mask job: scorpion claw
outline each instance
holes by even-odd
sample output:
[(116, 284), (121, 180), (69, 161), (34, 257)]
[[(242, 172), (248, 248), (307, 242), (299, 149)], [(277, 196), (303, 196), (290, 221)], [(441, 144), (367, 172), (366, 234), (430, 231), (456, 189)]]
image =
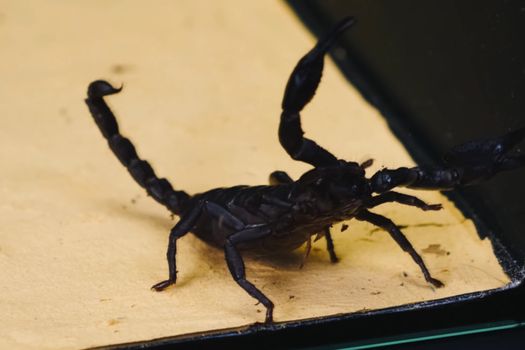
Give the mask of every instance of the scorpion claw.
[(465, 165), (478, 166), (484, 163), (492, 163), (505, 158), (505, 154), (509, 152), (514, 147), (525, 138), (525, 127), (509, 132), (502, 136), (489, 139), (476, 140), (467, 142), (454, 147), (443, 157), (446, 162), (453, 165)]
[(102, 80), (98, 80), (91, 83), (88, 88), (88, 97), (93, 98), (98, 98), (113, 94), (119, 93), (122, 89), (123, 85), (119, 88), (115, 88), (110, 84), (106, 81)]
[(458, 168), (462, 175), (461, 183), (465, 185), (470, 184), (474, 184), (490, 178), (499, 172), (507, 170), (511, 170), (525, 165), (525, 156), (519, 152), (510, 152), (516, 145), (525, 139), (525, 127), (509, 132), (502, 136), (490, 139), (471, 141), (457, 146), (451, 149), (444, 157), (444, 161), (448, 164)]
[(453, 147), (443, 158), (446, 166), (442, 169), (428, 170), (417, 167), (411, 168), (383, 169), (375, 173), (370, 180), (372, 191), (379, 193), (386, 193), (395, 187), (402, 186), (417, 189), (428, 189), (451, 190), (460, 186), (474, 185), (487, 180), (499, 173), (516, 169), (525, 166), (525, 155), (519, 149), (511, 150), (525, 139), (525, 127), (518, 129), (496, 138), (472, 141)]
[(173, 284), (175, 284), (175, 282), (171, 280), (167, 280), (160, 282), (152, 286), (151, 289), (156, 291), (158, 292), (162, 291), (168, 287)]

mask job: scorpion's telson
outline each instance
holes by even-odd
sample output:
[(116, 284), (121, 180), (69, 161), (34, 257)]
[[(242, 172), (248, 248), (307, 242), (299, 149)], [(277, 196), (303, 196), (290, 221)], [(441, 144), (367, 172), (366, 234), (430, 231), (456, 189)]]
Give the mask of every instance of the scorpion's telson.
[(268, 252), (292, 251), (313, 238), (325, 237), (331, 262), (337, 261), (330, 229), (331, 225), (346, 220), (355, 219), (368, 222), (387, 231), (400, 247), (409, 254), (421, 270), (426, 281), (436, 287), (442, 287), (443, 283), (432, 277), (423, 260), (393, 221), (368, 210), (384, 203), (391, 202), (417, 207), (422, 210), (440, 210), (441, 204), (427, 204), (416, 197), (392, 191), (396, 187), (402, 186), (421, 189), (440, 190), (473, 184), (485, 180), (502, 171), (514, 169), (525, 165), (525, 155), (510, 150), (525, 138), (525, 127), (495, 139), (468, 142), (451, 150), (445, 157), (446, 166), (441, 169), (427, 170), (418, 167), (380, 170), (370, 178), (365, 177), (365, 171), (372, 163), (371, 159), (361, 164), (338, 159), (313, 141), (304, 137), (300, 121), (300, 112), (313, 97), (321, 79), (324, 57), (341, 34), (355, 22), (351, 17), (340, 22), (301, 59), (293, 71), (285, 89), (279, 131), (279, 139), (286, 152), (294, 159), (308, 163), (315, 167), (295, 181), (283, 171), (275, 171), (270, 176), (270, 185), (219, 188), (191, 196), (185, 192), (174, 190), (166, 179), (158, 178), (149, 163), (139, 158), (132, 143), (120, 134), (116, 120), (103, 98), (121, 91), (101, 79), (90, 84), (86, 102), (95, 121), (113, 152), (134, 178), (152, 197), (181, 218), (170, 232), (167, 254), (169, 277), (151, 287), (158, 292), (177, 282), (176, 241), (190, 231), (207, 242), (223, 249), (228, 267), (235, 281), (250, 295), (266, 307), (265, 322), (273, 322), (273, 302), (247, 279), (241, 251), (256, 250)]

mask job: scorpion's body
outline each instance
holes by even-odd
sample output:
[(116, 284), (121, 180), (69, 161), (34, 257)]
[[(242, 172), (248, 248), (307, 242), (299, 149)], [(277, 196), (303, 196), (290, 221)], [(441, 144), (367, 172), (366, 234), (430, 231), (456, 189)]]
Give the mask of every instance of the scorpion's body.
[(312, 183), (312, 178), (319, 178), (318, 169), (308, 172), (295, 182), (279, 183), (268, 186), (237, 186), (229, 188), (218, 188), (194, 196), (189, 206), (193, 207), (199, 200), (205, 200), (227, 210), (235, 218), (243, 217), (242, 224), (233, 218), (228, 219), (223, 216), (205, 212), (199, 217), (192, 232), (205, 241), (219, 247), (223, 247), (227, 238), (238, 230), (240, 225), (245, 225), (249, 227), (265, 226), (271, 231), (270, 235), (258, 240), (247, 242), (239, 246), (239, 249), (256, 250), (262, 253), (278, 253), (292, 251), (310, 240), (311, 236), (323, 235), (326, 229), (335, 223), (353, 218), (360, 211), (371, 196), (369, 187), (364, 177), (364, 170), (357, 164), (343, 164), (333, 168), (323, 169), (325, 174), (329, 170), (337, 173), (343, 166), (354, 170), (355, 174), (350, 173), (350, 178), (344, 178), (346, 184), (353, 179), (356, 183), (355, 191), (360, 191), (359, 196), (355, 193), (352, 200), (341, 203), (327, 196), (330, 192), (326, 190), (323, 183), (318, 184)]
[(454, 148), (445, 156), (446, 166), (440, 169), (431, 170), (418, 168), (381, 169), (368, 179), (364, 170), (373, 163), (370, 159), (362, 164), (338, 159), (313, 141), (304, 137), (300, 122), (300, 112), (313, 97), (321, 78), (324, 56), (341, 33), (353, 24), (353, 19), (347, 18), (341, 22), (298, 62), (286, 86), (279, 129), (279, 139), (286, 152), (294, 159), (311, 164), (313, 168), (294, 181), (285, 172), (277, 171), (270, 175), (270, 185), (220, 188), (191, 196), (183, 191), (173, 189), (168, 180), (157, 177), (149, 163), (139, 158), (131, 141), (120, 134), (116, 119), (103, 98), (120, 91), (104, 81), (96, 81), (90, 84), (86, 102), (97, 125), (114, 153), (136, 181), (152, 197), (180, 218), (170, 233), (167, 255), (169, 271), (168, 279), (151, 287), (159, 292), (176, 283), (177, 274), (176, 257), (177, 240), (191, 231), (203, 240), (223, 249), (229, 269), (235, 281), (248, 293), (266, 307), (266, 323), (273, 320), (273, 302), (248, 280), (240, 251), (249, 250), (267, 253), (290, 251), (311, 240), (311, 236), (325, 237), (331, 262), (337, 261), (329, 228), (335, 223), (355, 218), (370, 223), (387, 231), (400, 247), (409, 254), (421, 270), (426, 281), (436, 287), (442, 287), (443, 283), (432, 277), (423, 260), (397, 226), (389, 219), (368, 210), (384, 203), (391, 202), (413, 206), (423, 210), (440, 210), (440, 204), (430, 205), (413, 196), (391, 191), (399, 186), (419, 189), (446, 190), (483, 181), (501, 171), (514, 169), (525, 164), (525, 157), (519, 153), (508, 152), (525, 137), (525, 127), (498, 138), (469, 142)]
[[(309, 220), (299, 216), (300, 212), (299, 205), (293, 203), (288, 196), (293, 186), (288, 184), (273, 186), (239, 186), (211, 190), (195, 197), (196, 201), (203, 198), (225, 209), (237, 217), (241, 216), (247, 227), (267, 226), (272, 232), (266, 237), (239, 245), (239, 249), (254, 251), (258, 253), (276, 253), (290, 251), (299, 247), (313, 235), (321, 231), (324, 227), (323, 223)], [(224, 247), (227, 238), (238, 230), (235, 226), (236, 222), (230, 222), (222, 217), (217, 217), (204, 212), (198, 220), (192, 232), (203, 240), (218, 247)]]

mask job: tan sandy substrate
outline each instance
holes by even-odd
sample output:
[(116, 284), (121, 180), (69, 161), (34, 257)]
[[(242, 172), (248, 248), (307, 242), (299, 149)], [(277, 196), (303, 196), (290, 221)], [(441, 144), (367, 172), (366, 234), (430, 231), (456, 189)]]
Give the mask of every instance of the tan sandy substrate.
[[(309, 167), (290, 160), (276, 139), (283, 86), (298, 59), (315, 41), (283, 3), (276, 1), (154, 1), (1, 1), (0, 9), (0, 199), (0, 349), (56, 349), (92, 347), (244, 325), (263, 320), (265, 310), (235, 284), (227, 272), (222, 252), (209, 247), (190, 235), (179, 241), (179, 285), (160, 294), (150, 291), (150, 286), (167, 276), (165, 254), (168, 232), (175, 221), (137, 186), (108, 149), (82, 101), (89, 81), (104, 77), (116, 84), (125, 83), (124, 92), (110, 99), (125, 134), (134, 140), (143, 158), (150, 160), (160, 175), (169, 177), (175, 186), (193, 193), (213, 187), (240, 184), (265, 184), (270, 171), (283, 168), (296, 178)], [(276, 303), (275, 316), (277, 322), (393, 306), (504, 286), (510, 281), (496, 261), (489, 240), (479, 240), (473, 225), (441, 194), (426, 192), (417, 194), (430, 203), (444, 203), (445, 211), (425, 212), (398, 205), (386, 205), (374, 210), (410, 227), (403, 230), (423, 256), (434, 276), (447, 283), (444, 289), (435, 290), (425, 283), (417, 266), (385, 233), (353, 220), (347, 232), (333, 234), (341, 263), (330, 265), (323, 241), (317, 242), (303, 269), (298, 268), (304, 250), (291, 253), (290, 258), (270, 263), (247, 259), (248, 277)], [(304, 127), (308, 135), (340, 157), (355, 160), (376, 159), (374, 169), (414, 164), (377, 112), (366, 104), (329, 61), (316, 99), (304, 112)]]

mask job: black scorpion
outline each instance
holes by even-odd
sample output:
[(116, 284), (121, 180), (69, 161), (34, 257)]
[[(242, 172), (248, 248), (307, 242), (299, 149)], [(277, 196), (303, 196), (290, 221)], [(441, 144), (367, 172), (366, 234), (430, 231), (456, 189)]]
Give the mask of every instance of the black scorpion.
[(442, 287), (443, 283), (432, 277), (421, 257), (397, 226), (389, 219), (368, 210), (384, 203), (393, 202), (416, 207), (423, 210), (440, 210), (441, 204), (428, 204), (413, 196), (392, 191), (396, 187), (401, 186), (415, 189), (448, 190), (486, 180), (499, 172), (513, 169), (525, 165), (525, 156), (517, 152), (509, 153), (525, 136), (525, 127), (497, 138), (467, 142), (450, 150), (444, 158), (447, 167), (431, 170), (418, 167), (379, 170), (370, 178), (365, 177), (365, 169), (372, 164), (372, 159), (360, 164), (339, 159), (310, 139), (303, 137), (299, 113), (313, 97), (321, 78), (325, 56), (339, 36), (355, 22), (352, 18), (346, 18), (316, 44), (297, 64), (290, 77), (285, 90), (278, 134), (281, 145), (292, 158), (312, 165), (313, 169), (308, 171), (295, 181), (283, 171), (275, 171), (270, 176), (270, 185), (219, 188), (191, 196), (184, 191), (174, 190), (166, 178), (158, 178), (149, 163), (139, 158), (131, 141), (120, 134), (116, 120), (103, 98), (122, 91), (101, 80), (91, 82), (86, 102), (95, 121), (113, 152), (135, 180), (152, 197), (180, 219), (170, 232), (167, 254), (169, 278), (151, 287), (158, 292), (176, 283), (176, 241), (190, 231), (208, 243), (224, 249), (227, 265), (235, 281), (250, 295), (266, 307), (265, 323), (273, 322), (274, 303), (246, 278), (245, 267), (240, 251), (253, 250), (268, 252), (292, 251), (310, 240), (313, 235), (325, 237), (331, 262), (337, 261), (329, 227), (344, 220), (355, 219), (368, 222), (387, 231), (402, 249), (409, 254), (421, 270), (426, 281), (436, 287)]

